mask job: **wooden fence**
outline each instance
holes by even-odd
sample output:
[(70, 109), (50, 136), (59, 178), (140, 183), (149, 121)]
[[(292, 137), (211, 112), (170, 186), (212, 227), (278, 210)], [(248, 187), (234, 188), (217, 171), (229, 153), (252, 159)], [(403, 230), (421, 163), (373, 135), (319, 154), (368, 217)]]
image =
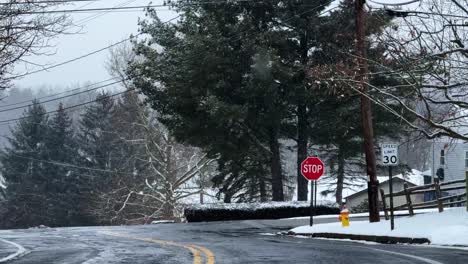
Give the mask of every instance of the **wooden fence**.
[[(404, 189), (400, 191), (393, 193), (393, 197), (404, 196), (406, 197), (406, 203), (402, 205), (393, 208), (393, 211), (400, 210), (408, 210), (410, 216), (414, 216), (414, 210), (419, 209), (438, 208), (439, 212), (443, 212), (445, 206), (457, 205), (461, 206), (463, 203), (467, 204), (467, 209), (468, 211), (468, 203), (467, 203), (468, 197), (467, 193), (468, 187), (468, 172), (465, 179), (440, 183), (437, 178), (433, 184), (419, 186), (409, 187), (407, 183), (404, 184)], [(418, 194), (423, 194), (426, 193), (435, 193), (435, 200), (416, 203), (413, 203), (411, 195)], [(388, 220), (389, 210), (386, 203), (386, 198), (390, 198), (390, 194), (385, 194), (384, 190), (380, 189), (381, 198), (386, 219)], [(444, 196), (444, 192), (453, 191), (455, 190), (465, 190), (465, 192), (453, 195)]]

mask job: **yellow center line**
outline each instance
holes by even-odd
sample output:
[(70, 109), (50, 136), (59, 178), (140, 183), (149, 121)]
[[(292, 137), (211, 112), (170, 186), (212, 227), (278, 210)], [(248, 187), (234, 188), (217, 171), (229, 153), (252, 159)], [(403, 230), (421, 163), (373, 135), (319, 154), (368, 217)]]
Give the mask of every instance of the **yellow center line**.
[(215, 264), (215, 256), (211, 251), (204, 247), (193, 245), (187, 245), (179, 243), (172, 241), (161, 240), (157, 239), (143, 238), (129, 235), (125, 234), (107, 231), (100, 231), (99, 233), (111, 236), (124, 238), (143, 241), (167, 246), (174, 246), (184, 248), (190, 251), (193, 256), (193, 264), (202, 264), (202, 255), (200, 251), (206, 254), (207, 264)]
[(195, 248), (203, 252), (207, 258), (207, 260), (206, 264), (215, 264), (215, 256), (213, 252), (206, 248), (201, 246), (195, 245), (190, 245), (190, 246)]

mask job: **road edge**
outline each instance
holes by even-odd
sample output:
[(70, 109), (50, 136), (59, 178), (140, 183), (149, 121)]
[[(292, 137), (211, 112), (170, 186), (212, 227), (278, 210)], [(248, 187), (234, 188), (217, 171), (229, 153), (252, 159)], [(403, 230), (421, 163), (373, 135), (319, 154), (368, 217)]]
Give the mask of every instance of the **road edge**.
[(13, 246), (17, 248), (17, 250), (15, 253), (11, 254), (8, 256), (1, 259), (0, 258), (0, 263), (4, 263), (6, 262), (22, 256), (28, 253), (28, 251), (22, 246), (21, 245), (14, 242), (10, 241), (0, 238), (0, 242), (2, 242)]
[(316, 238), (344, 239), (359, 241), (366, 241), (379, 243), (384, 244), (431, 244), (430, 240), (426, 238), (397, 237), (389, 236), (384, 236), (362, 235), (349, 234), (333, 233), (302, 233), (288, 232), (288, 235), (295, 236), (304, 236)]

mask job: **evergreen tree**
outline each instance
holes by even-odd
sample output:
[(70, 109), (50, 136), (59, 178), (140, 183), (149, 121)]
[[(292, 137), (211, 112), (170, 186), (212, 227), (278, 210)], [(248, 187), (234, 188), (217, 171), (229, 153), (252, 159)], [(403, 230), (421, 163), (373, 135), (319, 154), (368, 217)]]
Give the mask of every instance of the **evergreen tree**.
[[(79, 192), (80, 188), (76, 168), (73, 167), (77, 160), (78, 155), (76, 139), (74, 135), (74, 131), (72, 125), (72, 121), (64, 109), (62, 103), (60, 103), (55, 116), (49, 120), (49, 124), (45, 147), (46, 152), (45, 157), (49, 162), (44, 165), (50, 183), (50, 187), (47, 194), (49, 202), (49, 214), (53, 216), (54, 220), (54, 226), (65, 226), (79, 224), (78, 216), (79, 212), (76, 206), (80, 196)], [(67, 166), (69, 164), (72, 166)]]
[(114, 109), (114, 102), (113, 98), (104, 93), (97, 96), (96, 102), (87, 107), (81, 118), (77, 139), (79, 144), (79, 165), (84, 168), (80, 170), (80, 174), (87, 175), (79, 178), (81, 182), (81, 193), (83, 197), (80, 204), (80, 210), (84, 216), (83, 220), (92, 223), (100, 223), (104, 219), (96, 219), (97, 213), (95, 210), (96, 203), (100, 201), (100, 196), (105, 193), (111, 190), (113, 178), (118, 172), (114, 172), (116, 159), (115, 161), (114, 156), (117, 146), (114, 145), (116, 138), (112, 121)]
[(6, 213), (1, 217), (3, 218), (2, 225), (7, 228), (27, 227), (36, 225), (53, 223), (52, 216), (48, 214), (49, 201), (46, 194), (51, 190), (52, 182), (47, 173), (45, 164), (43, 161), (46, 156), (46, 151), (45, 144), (48, 132), (47, 121), (48, 119), (45, 108), (35, 99), (31, 106), (24, 112), (23, 116), (12, 130), (12, 135), (9, 139), (9, 146), (2, 152), (0, 157), (1, 163), (1, 173), (7, 183), (6, 196)]
[[(147, 60), (136, 64), (133, 70), (135, 82), (149, 98), (152, 105), (161, 115), (160, 120), (176, 135), (177, 139), (205, 148), (210, 153), (220, 154), (229, 164), (230, 151), (235, 150), (257, 161), (264, 161), (264, 156), (268, 157), (272, 195), (273, 200), (283, 200), (283, 174), (280, 154), (282, 130), (286, 123), (294, 123), (295, 112), (298, 105), (295, 94), (304, 92), (306, 59), (301, 60), (301, 56), (305, 55), (313, 44), (303, 43), (296, 45), (294, 39), (300, 39), (296, 32), (303, 34), (310, 34), (309, 27), (319, 12), (325, 8), (328, 2), (315, 0), (298, 2), (289, 1), (247, 2), (225, 2), (215, 6), (201, 3), (196, 5), (179, 2), (175, 4), (177, 9), (184, 12), (180, 23), (173, 25), (165, 25), (157, 17), (155, 12), (150, 11), (151, 21), (141, 23), (142, 31), (151, 35), (152, 39), (148, 42), (137, 43), (136, 52)], [(161, 54), (150, 46), (155, 42), (165, 48)], [(307, 135), (305, 142), (301, 141), (302, 146), (307, 146)], [(228, 175), (238, 175), (236, 169)], [(303, 61), (303, 66), (297, 65), (297, 61)], [(258, 151), (249, 151), (252, 146)], [(294, 107), (289, 104), (293, 100)], [(301, 116), (302, 124), (305, 117)]]

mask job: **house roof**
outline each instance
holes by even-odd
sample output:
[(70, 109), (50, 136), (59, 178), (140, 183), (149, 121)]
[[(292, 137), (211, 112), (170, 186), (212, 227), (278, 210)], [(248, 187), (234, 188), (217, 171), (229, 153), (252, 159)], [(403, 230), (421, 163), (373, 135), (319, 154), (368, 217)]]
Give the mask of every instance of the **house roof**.
[[(405, 174), (400, 174), (393, 176), (393, 179), (407, 182), (410, 186), (424, 185), (424, 173), (414, 169), (409, 173)], [(344, 197), (345, 199), (362, 193), (363, 192), (367, 190), (367, 186), (368, 185), (364, 184), (360, 187), (354, 189), (354, 192)], [(377, 176), (378, 180), (380, 184), (385, 183), (389, 181), (389, 177), (387, 176)]]

